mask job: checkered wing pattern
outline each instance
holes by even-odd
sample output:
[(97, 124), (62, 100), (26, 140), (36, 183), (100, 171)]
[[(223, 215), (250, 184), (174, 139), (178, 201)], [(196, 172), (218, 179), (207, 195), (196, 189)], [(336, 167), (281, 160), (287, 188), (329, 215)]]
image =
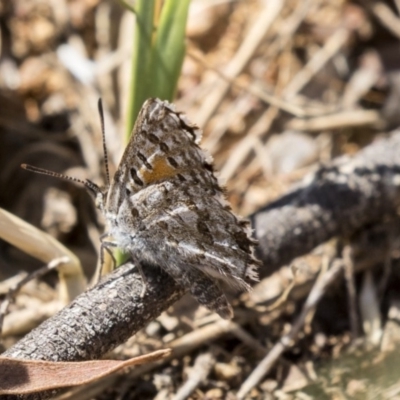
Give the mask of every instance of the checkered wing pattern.
[(104, 212), (109, 225), (109, 233), (114, 239), (117, 246), (131, 253), (136, 262), (147, 261), (159, 265), (177, 281), (189, 290), (200, 303), (217, 312), (226, 319), (232, 317), (232, 310), (227, 302), (220, 285), (223, 281), (234, 288), (249, 290), (249, 282), (257, 280), (257, 267), (259, 263), (254, 256), (255, 240), (251, 238), (250, 224), (234, 215), (214, 174), (211, 159), (199, 146), (200, 131), (180, 114), (176, 112), (170, 103), (151, 98), (144, 105), (139, 115), (130, 141), (105, 197)]

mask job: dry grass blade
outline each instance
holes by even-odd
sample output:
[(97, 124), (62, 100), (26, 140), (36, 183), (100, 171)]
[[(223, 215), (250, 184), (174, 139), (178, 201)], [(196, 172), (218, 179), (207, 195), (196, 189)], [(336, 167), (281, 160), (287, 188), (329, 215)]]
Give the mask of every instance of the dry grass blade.
[(372, 10), (375, 15), (382, 24), (394, 35), (400, 38), (400, 23), (399, 25), (400, 20), (393, 12), (390, 7), (383, 2), (373, 2), (376, 4), (371, 5)]
[(317, 132), (325, 130), (333, 130), (366, 126), (379, 127), (383, 123), (382, 118), (379, 112), (374, 110), (354, 110), (350, 111), (345, 111), (333, 114), (305, 119), (293, 119), (287, 124), (287, 128), (296, 130), (312, 132)]
[[(4, 321), (2, 343), (7, 349), (4, 356), (23, 359), (72, 361), (101, 359), (113, 349), (121, 360), (171, 345), (173, 354), (157, 362), (137, 367), (125, 375), (113, 374), (96, 381), (56, 393), (65, 399), (86, 400), (97, 398), (188, 398), (233, 399), (253, 370), (245, 398), (327, 397), (366, 398), (394, 398), (400, 392), (395, 364), (383, 366), (382, 361), (395, 355), (399, 344), (400, 226), (398, 211), (400, 203), (400, 58), (397, 51), (400, 41), (400, 0), (356, 2), (317, 0), (232, 1), (170, 0), (67, 1), (15, 0), (0, 8), (1, 23), (6, 36), (1, 43), (0, 75), (1, 181), (1, 207), (50, 233), (79, 256), (86, 277), (92, 276), (99, 253), (99, 237), (104, 223), (87, 194), (71, 185), (19, 173), (21, 162), (103, 183), (104, 167), (98, 118), (94, 106), (99, 96), (103, 99), (112, 176), (119, 162), (123, 139), (117, 134), (128, 129), (127, 117), (135, 115), (128, 103), (129, 95), (145, 98), (166, 96), (203, 131), (202, 145), (208, 149), (227, 187), (227, 196), (236, 213), (250, 216), (263, 263), (259, 285), (233, 299), (236, 320), (227, 322), (199, 307), (172, 278), (157, 268), (144, 267), (149, 285), (147, 295), (141, 298), (142, 280), (137, 267), (129, 262), (116, 269), (65, 307), (54, 288), (41, 279), (30, 282), (19, 291)], [(0, 261), (2, 310), (10, 304), (17, 279), (22, 283), (27, 257), (5, 242)], [(324, 258), (343, 260), (343, 270), (316, 308), (303, 315), (305, 301), (322, 282)], [(55, 249), (35, 230), (26, 240), (34, 253), (44, 252), (40, 264), (53, 265), (65, 261), (73, 263), (72, 254)], [(17, 396), (26, 400), (44, 400), (55, 395), (50, 391)], [(356, 353), (362, 356), (356, 368), (348, 368), (344, 378), (342, 365)], [(4, 227), (5, 235), (16, 233), (15, 242), (23, 240), (22, 228)], [(201, 364), (202, 355), (219, 356), (213, 367)], [(182, 11), (190, 2), (186, 27), (177, 6)], [(180, 74), (179, 60), (186, 44), (188, 51)], [(133, 91), (130, 82), (135, 69), (137, 80)], [(295, 281), (290, 270), (296, 265)], [(136, 68), (129, 60), (134, 54)]]
[(86, 281), (78, 258), (64, 246), (53, 237), (43, 232), (19, 218), (0, 208), (0, 237), (4, 240), (28, 254), (46, 263), (48, 263), (56, 259), (65, 258), (59, 269), (60, 285), (60, 299), (66, 303), (70, 301), (85, 290), (86, 286)]
[(378, 345), (380, 343), (382, 336), (382, 326), (380, 308), (379, 300), (377, 295), (376, 284), (373, 279), (371, 271), (366, 271), (363, 280), (359, 298), (359, 305), (362, 318), (362, 325), (368, 341), (374, 345)]
[(69, 262), (68, 257), (62, 257), (52, 261), (47, 265), (41, 268), (26, 276), (12, 286), (8, 291), (5, 298), (0, 305), (0, 336), (2, 332), (4, 317), (6, 316), (9, 307), (14, 298), (17, 293), (25, 284), (34, 279), (37, 279), (48, 273), (48, 272), (57, 268), (64, 264)]
[(196, 359), (194, 364), (189, 373), (188, 379), (182, 387), (178, 391), (173, 398), (173, 400), (183, 400), (187, 399), (196, 388), (200, 384), (206, 379), (215, 363), (214, 357), (209, 353), (200, 354)]
[(265, 375), (272, 367), (288, 346), (292, 344), (300, 330), (303, 327), (310, 312), (313, 312), (319, 301), (325, 293), (328, 286), (333, 283), (342, 270), (343, 268), (343, 262), (340, 260), (336, 260), (328, 271), (320, 276), (311, 290), (304, 305), (301, 313), (297, 320), (292, 327), (289, 333), (282, 337), (280, 341), (272, 348), (266, 357), (262, 360), (251, 374), (242, 385), (237, 395), (238, 399), (243, 399), (250, 390), (260, 382)]
[[(273, 0), (268, 3), (262, 12), (257, 18), (247, 36), (244, 40), (236, 54), (227, 67), (224, 72), (225, 76), (233, 79), (241, 72), (260, 44), (260, 43), (281, 11), (284, 5), (284, 0)], [(230, 82), (226, 81), (218, 81), (211, 94), (209, 94), (207, 100), (199, 111), (197, 118), (197, 123), (203, 127), (213, 114), (228, 90), (230, 86)]]
[(323, 47), (316, 53), (298, 74), (294, 77), (290, 83), (285, 89), (283, 94), (286, 99), (290, 99), (302, 90), (305, 86), (312, 78), (340, 49), (349, 39), (349, 30), (345, 28), (339, 28), (327, 41)]

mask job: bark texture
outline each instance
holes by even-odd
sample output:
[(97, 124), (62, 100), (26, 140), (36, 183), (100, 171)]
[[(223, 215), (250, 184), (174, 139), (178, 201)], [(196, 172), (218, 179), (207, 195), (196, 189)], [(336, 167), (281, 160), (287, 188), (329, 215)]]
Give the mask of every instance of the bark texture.
[(264, 263), (264, 268), (261, 275), (266, 275), (271, 273), (282, 265), (289, 263), (293, 258), (306, 254), (315, 247), (335, 236), (350, 236), (364, 227), (395, 215), (400, 202), (400, 132), (396, 131), (391, 136), (377, 140), (353, 157), (344, 156), (334, 160), (330, 164), (320, 167), (316, 173), (306, 179), (301, 186), (257, 212), (250, 217), (257, 237), (259, 241), (258, 254)]
[[(144, 268), (147, 280), (146, 294), (141, 299), (142, 281), (139, 271), (129, 263), (117, 269), (96, 286), (79, 296), (68, 306), (33, 330), (14, 346), (5, 352), (3, 356), (28, 359), (60, 361), (80, 361), (100, 358), (109, 351), (124, 342), (136, 332), (142, 328), (173, 304), (184, 294), (184, 290), (178, 286), (170, 277), (159, 268), (151, 267)], [(60, 391), (52, 391), (22, 396), (3, 395), (0, 399), (23, 399), (36, 400), (49, 398)]]
[[(322, 167), (295, 190), (251, 216), (256, 235), (260, 242), (259, 255), (264, 264), (260, 275), (267, 275), (280, 266), (305, 253), (334, 236), (349, 236), (366, 226), (395, 215), (400, 201), (400, 132), (395, 132), (390, 136), (376, 141), (353, 157), (341, 157)], [(141, 299), (142, 280), (139, 273), (130, 263), (115, 271), (97, 286), (81, 295), (69, 306), (34, 330), (4, 354), (9, 357), (61, 361), (85, 360), (98, 358), (127, 339), (170, 306), (184, 294), (184, 290), (160, 269), (153, 267), (145, 268), (148, 281), (146, 295)], [(0, 396), (1, 399), (46, 399), (52, 394), (47, 392), (28, 396)]]

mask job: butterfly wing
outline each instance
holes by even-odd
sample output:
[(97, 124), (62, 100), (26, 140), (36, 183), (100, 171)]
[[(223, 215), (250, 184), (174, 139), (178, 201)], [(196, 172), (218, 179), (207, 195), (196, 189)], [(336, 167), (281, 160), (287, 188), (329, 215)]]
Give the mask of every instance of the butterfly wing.
[(108, 193), (106, 205), (106, 211), (116, 214), (120, 206), (126, 197), (136, 193), (150, 186), (169, 179), (175, 176), (180, 176), (180, 172), (184, 170), (193, 173), (202, 165), (203, 159), (200, 148), (196, 144), (200, 139), (200, 130), (189, 123), (173, 110), (173, 106), (158, 99), (149, 99), (144, 104), (139, 114), (132, 133), (131, 138), (126, 148), (118, 168), (112, 180)]
[[(210, 160), (197, 144), (200, 139), (199, 130), (174, 111), (171, 105), (156, 99), (150, 99), (144, 105), (137, 120), (131, 140), (128, 145), (110, 188), (106, 208), (108, 212), (119, 216), (118, 229), (133, 234), (129, 250), (141, 252), (143, 258), (151, 259), (166, 269), (175, 267), (180, 268), (194, 267), (210, 277), (225, 281), (232, 286), (244, 289), (250, 288), (245, 281), (257, 279), (256, 268), (257, 262), (253, 254), (255, 241), (251, 238), (247, 222), (239, 220), (231, 211), (225, 200), (223, 192), (214, 174)], [(135, 218), (132, 222), (132, 212)]]
[(146, 202), (137, 202), (138, 215), (143, 216), (142, 223), (143, 228), (137, 232), (136, 240), (146, 244), (142, 248), (147, 248), (156, 263), (167, 269), (176, 266), (180, 269), (196, 268), (210, 277), (224, 281), (233, 287), (241, 289), (250, 289), (247, 282), (257, 280), (256, 268), (257, 262), (253, 255), (254, 240), (249, 237), (249, 230), (247, 221), (241, 221), (232, 213), (221, 205), (215, 197), (199, 186), (188, 184), (183, 184), (172, 177), (172, 179), (149, 188), (146, 194)]

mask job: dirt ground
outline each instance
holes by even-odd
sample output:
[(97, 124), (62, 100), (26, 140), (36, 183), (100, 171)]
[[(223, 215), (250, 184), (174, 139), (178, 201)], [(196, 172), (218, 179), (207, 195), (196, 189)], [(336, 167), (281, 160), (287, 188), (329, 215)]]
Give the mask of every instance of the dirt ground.
[[(231, 295), (236, 317), (228, 323), (199, 305), (187, 294), (104, 358), (123, 359), (170, 346), (175, 354), (164, 362), (150, 364), (96, 385), (72, 389), (62, 398), (81, 399), (400, 399), (399, 365), (400, 276), (397, 269), (400, 255), (400, 225), (397, 211), (400, 203), (400, 131), (400, 1), (254, 0), (192, 0), (187, 28), (187, 50), (174, 104), (203, 130), (202, 146), (212, 154), (221, 181), (226, 185), (228, 198), (236, 214), (250, 217), (259, 243), (260, 281), (250, 293)], [(89, 194), (79, 185), (30, 173), (19, 168), (24, 163), (104, 184), (104, 169), (101, 130), (97, 108), (98, 97), (103, 99), (110, 168), (115, 171), (122, 153), (135, 16), (115, 0), (5, 0), (0, 5), (0, 206), (59, 240), (78, 258), (89, 282), (95, 274), (104, 222)], [(3, 345), (7, 350), (62, 307), (56, 271), (23, 287), (11, 305), (3, 327)], [(4, 299), (11, 286), (26, 274), (38, 269), (44, 263), (4, 241), (0, 241), (0, 294)]]

